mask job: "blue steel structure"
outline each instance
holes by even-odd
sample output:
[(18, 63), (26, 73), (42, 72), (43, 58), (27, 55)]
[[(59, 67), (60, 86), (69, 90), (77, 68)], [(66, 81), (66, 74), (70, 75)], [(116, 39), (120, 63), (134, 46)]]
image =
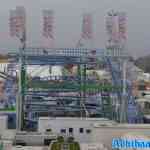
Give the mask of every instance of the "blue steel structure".
[[(78, 74), (79, 75), (75, 76), (76, 80), (67, 81), (67, 78), (62, 80), (53, 79), (54, 82), (67, 82), (67, 89), (65, 85), (64, 85), (60, 87), (60, 85), (57, 89), (50, 85), (47, 89), (47, 91), (44, 90), (46, 89), (41, 89), (45, 92), (49, 93), (50, 96), (53, 93), (57, 94), (49, 97), (53, 99), (49, 101), (51, 102), (43, 102), (43, 100), (42, 99), (37, 101), (37, 98), (33, 98), (36, 90), (37, 93), (37, 84), (34, 88), (32, 83), (30, 87), (22, 85), (22, 87), (25, 87), (24, 92), (25, 96), (25, 100), (23, 100), (23, 106), (25, 106), (25, 109), (23, 110), (25, 115), (23, 115), (25, 122), (27, 122), (26, 127), (29, 128), (33, 123), (37, 121), (38, 117), (44, 115), (49, 116), (54, 116), (61, 115), (65, 116), (69, 114), (74, 116), (75, 115), (85, 117), (89, 111), (94, 111), (99, 108), (96, 106), (85, 106), (86, 96), (86, 81), (87, 83), (86, 74), (86, 65), (91, 64), (90, 59), (93, 56), (90, 54), (90, 50), (86, 49), (52, 49), (48, 50), (38, 49), (25, 49), (24, 53), (22, 58), (24, 58), (23, 62), (24, 62), (23, 66), (32, 65), (57, 65), (61, 66), (68, 65), (73, 65), (71, 64), (78, 66)], [(58, 95), (63, 93), (67, 94), (72, 92), (75, 95), (71, 96), (73, 95), (67, 97), (65, 96), (60, 96)], [(70, 85), (74, 86), (75, 88), (75, 85), (79, 87), (79, 89), (74, 88), (72, 89)], [(32, 94), (32, 95), (31, 99), (28, 94), (28, 93)], [(51, 82), (53, 80), (47, 80), (47, 82)], [(31, 82), (34, 83), (33, 79)], [(23, 84), (27, 82), (25, 81), (24, 82)], [(100, 108), (99, 111), (100, 113)]]
[[(143, 123), (143, 119), (142, 112), (139, 106), (135, 100), (135, 99), (132, 93), (132, 85), (130, 80), (126, 79), (126, 94), (125, 96), (127, 101), (126, 104), (126, 122), (131, 123)], [(107, 64), (108, 63), (112, 76), (113, 80), (113, 84), (118, 86), (123, 87), (123, 82), (122, 71), (122, 67), (120, 67), (121, 63), (121, 61), (117, 61), (107, 57), (106, 60)], [(117, 91), (118, 98), (119, 98), (121, 104), (122, 97), (123, 99), (122, 89), (119, 91)], [(120, 111), (121, 113), (121, 110)]]
[(17, 80), (16, 76), (14, 76), (15, 71), (16, 73), (16, 66), (13, 64), (8, 64), (7, 67), (8, 70), (4, 69), (3, 72), (0, 73), (2, 78), (4, 79), (4, 93), (3, 104), (1, 102), (1, 105), (3, 105), (3, 108), (1, 107), (0, 111), (0, 115), (7, 115), (8, 117), (8, 129), (13, 129), (11, 128), (15, 129), (16, 127), (16, 105), (17, 89), (17, 85), (16, 78)]
[[(23, 59), (21, 64), (23, 69), (24, 69), (21, 73), (23, 81), (22, 81), (22, 93), (19, 93), (24, 95), (24, 99), (22, 102), (23, 109), (21, 113), (22, 117), (22, 129), (24, 129), (23, 123), (24, 125), (27, 121), (26, 128), (32, 128), (37, 124), (37, 120), (39, 116), (48, 115), (56, 116), (62, 114), (63, 111), (65, 116), (69, 112), (75, 112), (70, 115), (74, 116), (75, 113), (83, 117), (86, 117), (87, 113), (97, 110), (95, 111), (99, 112), (99, 117), (108, 117), (111, 119), (115, 119), (116, 121), (120, 121), (120, 115), (121, 109), (115, 114), (115, 118), (107, 114), (112, 114), (114, 110), (112, 109), (110, 96), (111, 92), (100, 91), (94, 90), (102, 94), (102, 101), (101, 105), (86, 105), (86, 100), (89, 95), (85, 94), (88, 92), (86, 87), (88, 83), (88, 78), (87, 80), (86, 74), (87, 66), (95, 63), (99, 63), (100, 59), (105, 62), (108, 66), (112, 76), (112, 81), (114, 86), (123, 87), (122, 76), (122, 70), (120, 66), (120, 60), (128, 59), (127, 55), (118, 56), (110, 55), (106, 54), (104, 50), (94, 49), (96, 53), (95, 58), (96, 62), (91, 62), (91, 57), (93, 57), (90, 49), (73, 49), (65, 48), (53, 49), (31, 48), (26, 48), (22, 54), (9, 54), (9, 58), (14, 61), (18, 61), (20, 57)], [(54, 77), (49, 77), (43, 80), (47, 82), (51, 82), (51, 78), (55, 81), (61, 82), (64, 81), (69, 84), (73, 85), (76, 83), (81, 88), (75, 90), (67, 88), (68, 89), (63, 88), (57, 89), (52, 87), (50, 88), (32, 88), (34, 82), (38, 82), (42, 79), (32, 79), (29, 86), (28, 80), (26, 74), (26, 67), (29, 65), (59, 65), (63, 66), (67, 64), (72, 64), (78, 66), (78, 76), (74, 77), (71, 81), (68, 77), (62, 76), (64, 77), (58, 77), (57, 76), (55, 80)], [(136, 113), (140, 111), (139, 110), (138, 106), (135, 101), (131, 91), (132, 91), (130, 83), (126, 81), (127, 87), (127, 92), (126, 96), (127, 102), (127, 106), (126, 110), (127, 112), (126, 117), (126, 121), (130, 123), (136, 123), (142, 121), (142, 117), (140, 113)], [(118, 97), (118, 102), (120, 105), (123, 97), (122, 92), (122, 87), (120, 90), (114, 91)], [(43, 97), (50, 97), (54, 100), (47, 100), (43, 102)], [(75, 94), (71, 95), (60, 95), (63, 93), (71, 93), (71, 92)], [(103, 106), (106, 104), (106, 107)], [(53, 112), (57, 112), (56, 114)]]

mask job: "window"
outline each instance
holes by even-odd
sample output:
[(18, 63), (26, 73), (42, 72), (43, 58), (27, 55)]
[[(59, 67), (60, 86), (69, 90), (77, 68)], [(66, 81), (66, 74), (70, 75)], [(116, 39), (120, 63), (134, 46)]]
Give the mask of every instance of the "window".
[(86, 131), (87, 134), (90, 134), (91, 132), (90, 128), (89, 130), (88, 128)]
[(49, 128), (50, 129), (46, 129), (46, 132), (51, 132), (53, 130)]
[(69, 128), (69, 133), (73, 133), (73, 128)]
[(80, 128), (79, 131), (80, 133), (84, 133), (84, 129), (82, 128)]
[(61, 129), (60, 133), (61, 132), (62, 133), (66, 133), (66, 129)]
[(8, 115), (7, 125), (8, 129), (16, 129), (16, 119), (15, 115), (11, 114), (13, 115)]

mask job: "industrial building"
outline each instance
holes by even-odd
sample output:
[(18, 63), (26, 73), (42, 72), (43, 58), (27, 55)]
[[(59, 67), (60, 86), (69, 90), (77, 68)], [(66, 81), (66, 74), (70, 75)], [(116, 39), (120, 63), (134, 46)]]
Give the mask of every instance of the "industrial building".
[[(97, 149), (102, 150), (111, 149), (111, 143), (114, 137), (120, 138), (128, 133), (136, 132), (137, 134), (150, 137), (150, 129), (149, 125), (142, 124), (144, 121), (144, 115), (142, 111), (140, 103), (138, 102), (133, 90), (133, 80), (139, 79), (138, 76), (142, 71), (137, 69), (133, 70), (128, 66), (133, 66), (129, 56), (126, 50), (126, 43), (127, 39), (126, 30), (127, 17), (125, 12), (119, 12), (109, 11), (106, 17), (106, 29), (108, 37), (105, 48), (93, 48), (91, 45), (93, 38), (93, 19), (90, 13), (83, 14), (82, 31), (81, 36), (77, 44), (74, 48), (57, 48), (53, 46), (54, 38), (54, 11), (47, 9), (42, 11), (43, 19), (43, 36), (51, 43), (50, 47), (43, 46), (41, 47), (30, 47), (27, 45), (26, 22), (26, 11), (24, 7), (18, 7), (10, 11), (10, 35), (18, 39), (20, 43), (19, 52), (11, 53), (1, 56), (0, 75), (1, 78), (0, 83), (0, 122), (1, 148), (12, 150), (19, 149), (33, 149), (40, 150), (52, 149), (52, 145), (58, 144), (62, 150), (69, 150), (69, 146), (74, 143), (79, 145), (81, 150)], [(61, 137), (64, 141), (60, 144), (58, 140)], [(139, 73), (136, 77), (134, 75), (136, 71)], [(69, 138), (73, 138), (69, 144)]]

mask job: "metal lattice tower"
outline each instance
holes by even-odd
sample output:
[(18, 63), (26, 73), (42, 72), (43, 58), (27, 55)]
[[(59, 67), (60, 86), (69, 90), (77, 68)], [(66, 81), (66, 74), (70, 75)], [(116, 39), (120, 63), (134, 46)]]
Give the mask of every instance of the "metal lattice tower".
[[(118, 92), (118, 96), (120, 105), (120, 110), (119, 114), (120, 118), (120, 122), (127, 122), (131, 123), (132, 122), (136, 123), (139, 117), (139, 115), (137, 115), (138, 110), (139, 112), (137, 105), (136, 107), (135, 101), (132, 95), (132, 87), (131, 82), (127, 76), (127, 59), (123, 59), (117, 60), (117, 61), (111, 58), (107, 58), (107, 62), (109, 62), (109, 67), (112, 73), (112, 75), (113, 83), (122, 87), (123, 87), (122, 91), (120, 92)], [(106, 18), (106, 28), (108, 36), (107, 47), (106, 45), (107, 50), (107, 52), (106, 50), (107, 55), (116, 55), (119, 57), (127, 53), (126, 50), (127, 30), (127, 20), (126, 13), (124, 12), (119, 12), (109, 11)], [(136, 114), (134, 116), (134, 118), (132, 114)], [(116, 66), (119, 65), (119, 67)]]

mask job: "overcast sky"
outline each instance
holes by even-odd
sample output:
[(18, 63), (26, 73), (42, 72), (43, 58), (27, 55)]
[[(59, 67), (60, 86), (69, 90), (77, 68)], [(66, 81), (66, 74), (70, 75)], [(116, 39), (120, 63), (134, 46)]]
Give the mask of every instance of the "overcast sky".
[(55, 46), (58, 47), (75, 47), (76, 44), (80, 37), (81, 32), (82, 16), (83, 12), (89, 12), (93, 13), (94, 17), (94, 37), (95, 35), (94, 43), (94, 47), (99, 48), (104, 48), (106, 43), (105, 18), (107, 12), (113, 9), (117, 11), (126, 11), (128, 18), (128, 49), (131, 54), (135, 56), (139, 56), (143, 55), (150, 54), (150, 4), (150, 0), (1, 0), (0, 11), (0, 52), (5, 49), (6, 50), (8, 49), (13, 51), (18, 48), (19, 43), (17, 39), (9, 37), (9, 28), (8, 24), (9, 12), (10, 9), (15, 9), (16, 6), (25, 6), (27, 13), (27, 25), (28, 45), (37, 47), (42, 45), (42, 12), (41, 14), (42, 9), (53, 9), (55, 12)]

